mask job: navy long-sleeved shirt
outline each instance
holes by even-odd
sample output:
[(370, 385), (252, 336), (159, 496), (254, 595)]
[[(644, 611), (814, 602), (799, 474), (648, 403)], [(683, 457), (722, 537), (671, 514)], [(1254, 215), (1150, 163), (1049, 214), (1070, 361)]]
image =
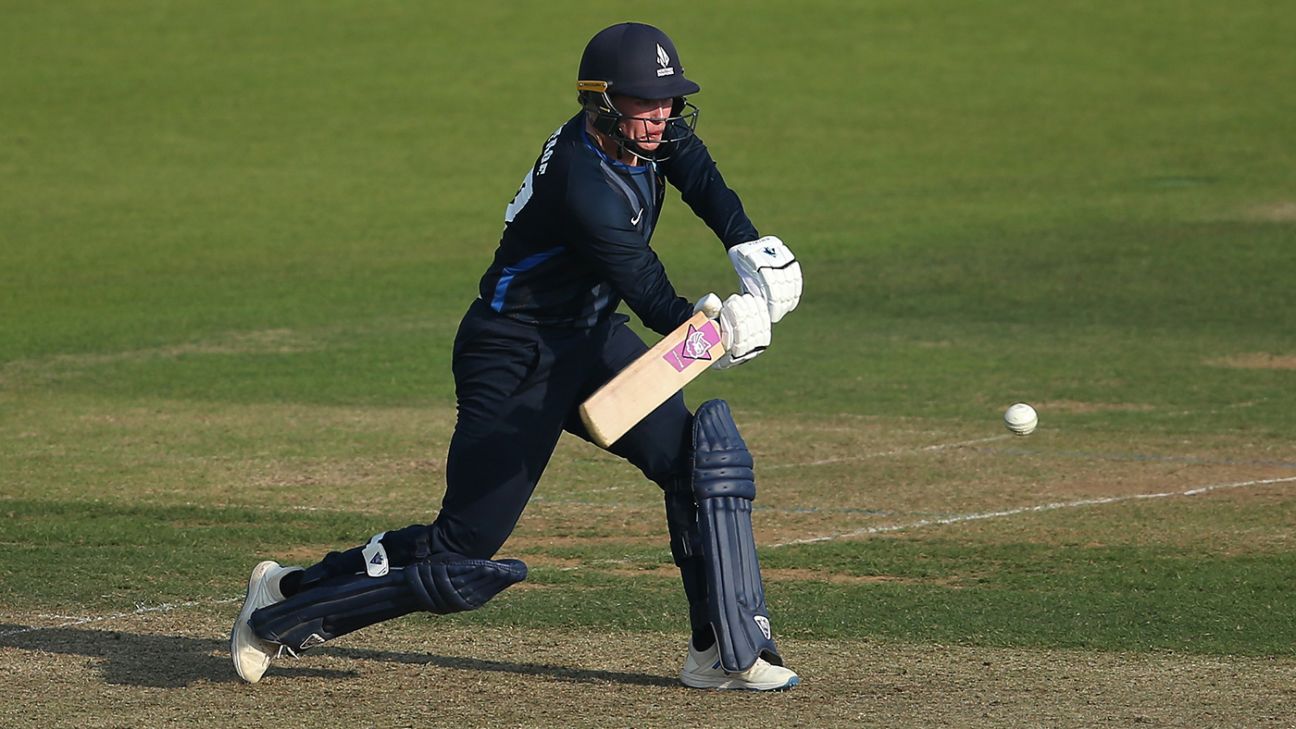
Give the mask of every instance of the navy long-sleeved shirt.
[(521, 321), (542, 325), (587, 328), (608, 317), (623, 299), (646, 326), (664, 335), (691, 316), (692, 304), (677, 295), (658, 257), (649, 245), (665, 196), (663, 180), (677, 188), (686, 204), (712, 229), (727, 248), (759, 237), (736, 194), (728, 188), (702, 140), (692, 135), (676, 144), (669, 159), (637, 168), (614, 161), (597, 148), (585, 129), (585, 115), (582, 111), (550, 136), (505, 213), (505, 228), (493, 261), (480, 282), (480, 297), (496, 311)]

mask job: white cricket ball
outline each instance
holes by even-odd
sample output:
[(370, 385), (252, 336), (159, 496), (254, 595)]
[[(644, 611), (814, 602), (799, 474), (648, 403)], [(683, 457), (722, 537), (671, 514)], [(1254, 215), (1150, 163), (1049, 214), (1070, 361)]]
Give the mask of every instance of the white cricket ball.
[(1015, 403), (1008, 408), (1004, 415), (1004, 421), (1007, 428), (1016, 435), (1023, 436), (1028, 435), (1034, 431), (1038, 423), (1038, 417), (1036, 411), (1031, 405), (1024, 403)]

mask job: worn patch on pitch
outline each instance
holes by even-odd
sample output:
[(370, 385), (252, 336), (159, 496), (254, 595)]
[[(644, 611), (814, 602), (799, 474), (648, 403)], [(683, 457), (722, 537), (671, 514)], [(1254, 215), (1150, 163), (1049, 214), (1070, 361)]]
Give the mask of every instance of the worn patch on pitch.
[(1296, 222), (1296, 201), (1282, 201), (1254, 206), (1244, 212), (1245, 219), (1264, 222), (1276, 222), (1287, 223)]
[(67, 378), (110, 365), (206, 355), (243, 355), (294, 354), (324, 350), (324, 343), (310, 334), (290, 329), (279, 328), (249, 331), (234, 331), (211, 338), (159, 347), (123, 351), (79, 354), (63, 354), (14, 360), (0, 367), (0, 381), (15, 381), (43, 383)]
[(1204, 362), (1207, 366), (1237, 369), (1260, 370), (1291, 370), (1296, 369), (1296, 354), (1279, 354), (1260, 352), (1241, 353), (1218, 358), (1209, 359)]

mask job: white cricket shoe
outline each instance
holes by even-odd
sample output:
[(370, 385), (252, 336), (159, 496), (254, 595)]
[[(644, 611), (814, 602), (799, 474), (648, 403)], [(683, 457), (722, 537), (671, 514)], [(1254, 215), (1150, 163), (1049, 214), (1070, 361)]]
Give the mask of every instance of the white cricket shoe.
[(245, 601), (231, 631), (230, 644), (231, 657), (239, 677), (250, 683), (257, 683), (266, 671), (272, 659), (278, 655), (281, 645), (262, 640), (256, 636), (249, 622), (251, 616), (257, 609), (285, 600), (278, 583), (285, 574), (302, 569), (298, 567), (284, 567), (274, 561), (266, 560), (256, 565), (250, 576)]
[(742, 673), (727, 673), (722, 668), (716, 644), (704, 651), (697, 651), (690, 639), (688, 655), (681, 673), (681, 681), (688, 687), (727, 690), (780, 691), (789, 689), (799, 684), (799, 676), (789, 669), (771, 664), (763, 659), (758, 659), (752, 667)]

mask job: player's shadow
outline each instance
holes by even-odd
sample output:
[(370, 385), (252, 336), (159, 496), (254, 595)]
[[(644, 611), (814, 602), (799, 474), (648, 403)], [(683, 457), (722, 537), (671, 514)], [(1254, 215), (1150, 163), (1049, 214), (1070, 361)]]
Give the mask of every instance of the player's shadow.
[(438, 666), (442, 668), (471, 671), (508, 673), (538, 676), (554, 680), (576, 683), (614, 683), (647, 686), (679, 687), (678, 681), (665, 676), (602, 670), (573, 668), (552, 664), (526, 663), (415, 653), (346, 648), (325, 648), (320, 651), (351, 659)]
[[(220, 682), (239, 682), (228, 655), (228, 643), (224, 640), (133, 633), (119, 631), (65, 628), (29, 628), (20, 625), (0, 624), (0, 648), (8, 647), (96, 659), (96, 666), (108, 684), (166, 688), (183, 688), (199, 681)], [(285, 675), (299, 677), (353, 676), (354, 672), (289, 666)]]
[[(72, 628), (38, 628), (0, 623), (0, 647), (95, 658), (106, 683), (161, 688), (182, 688), (201, 681), (222, 683), (238, 681), (228, 656), (228, 643), (224, 640)], [(361, 660), (436, 666), (447, 669), (521, 674), (577, 683), (617, 683), (653, 686), (677, 686), (675, 681), (662, 676), (573, 668), (549, 664), (524, 663), (413, 653), (337, 647), (329, 647), (314, 651), (298, 661), (290, 658), (277, 661), (272, 671), (276, 679), (326, 677), (355, 677), (355, 671), (309, 667), (311, 656), (318, 654)]]

